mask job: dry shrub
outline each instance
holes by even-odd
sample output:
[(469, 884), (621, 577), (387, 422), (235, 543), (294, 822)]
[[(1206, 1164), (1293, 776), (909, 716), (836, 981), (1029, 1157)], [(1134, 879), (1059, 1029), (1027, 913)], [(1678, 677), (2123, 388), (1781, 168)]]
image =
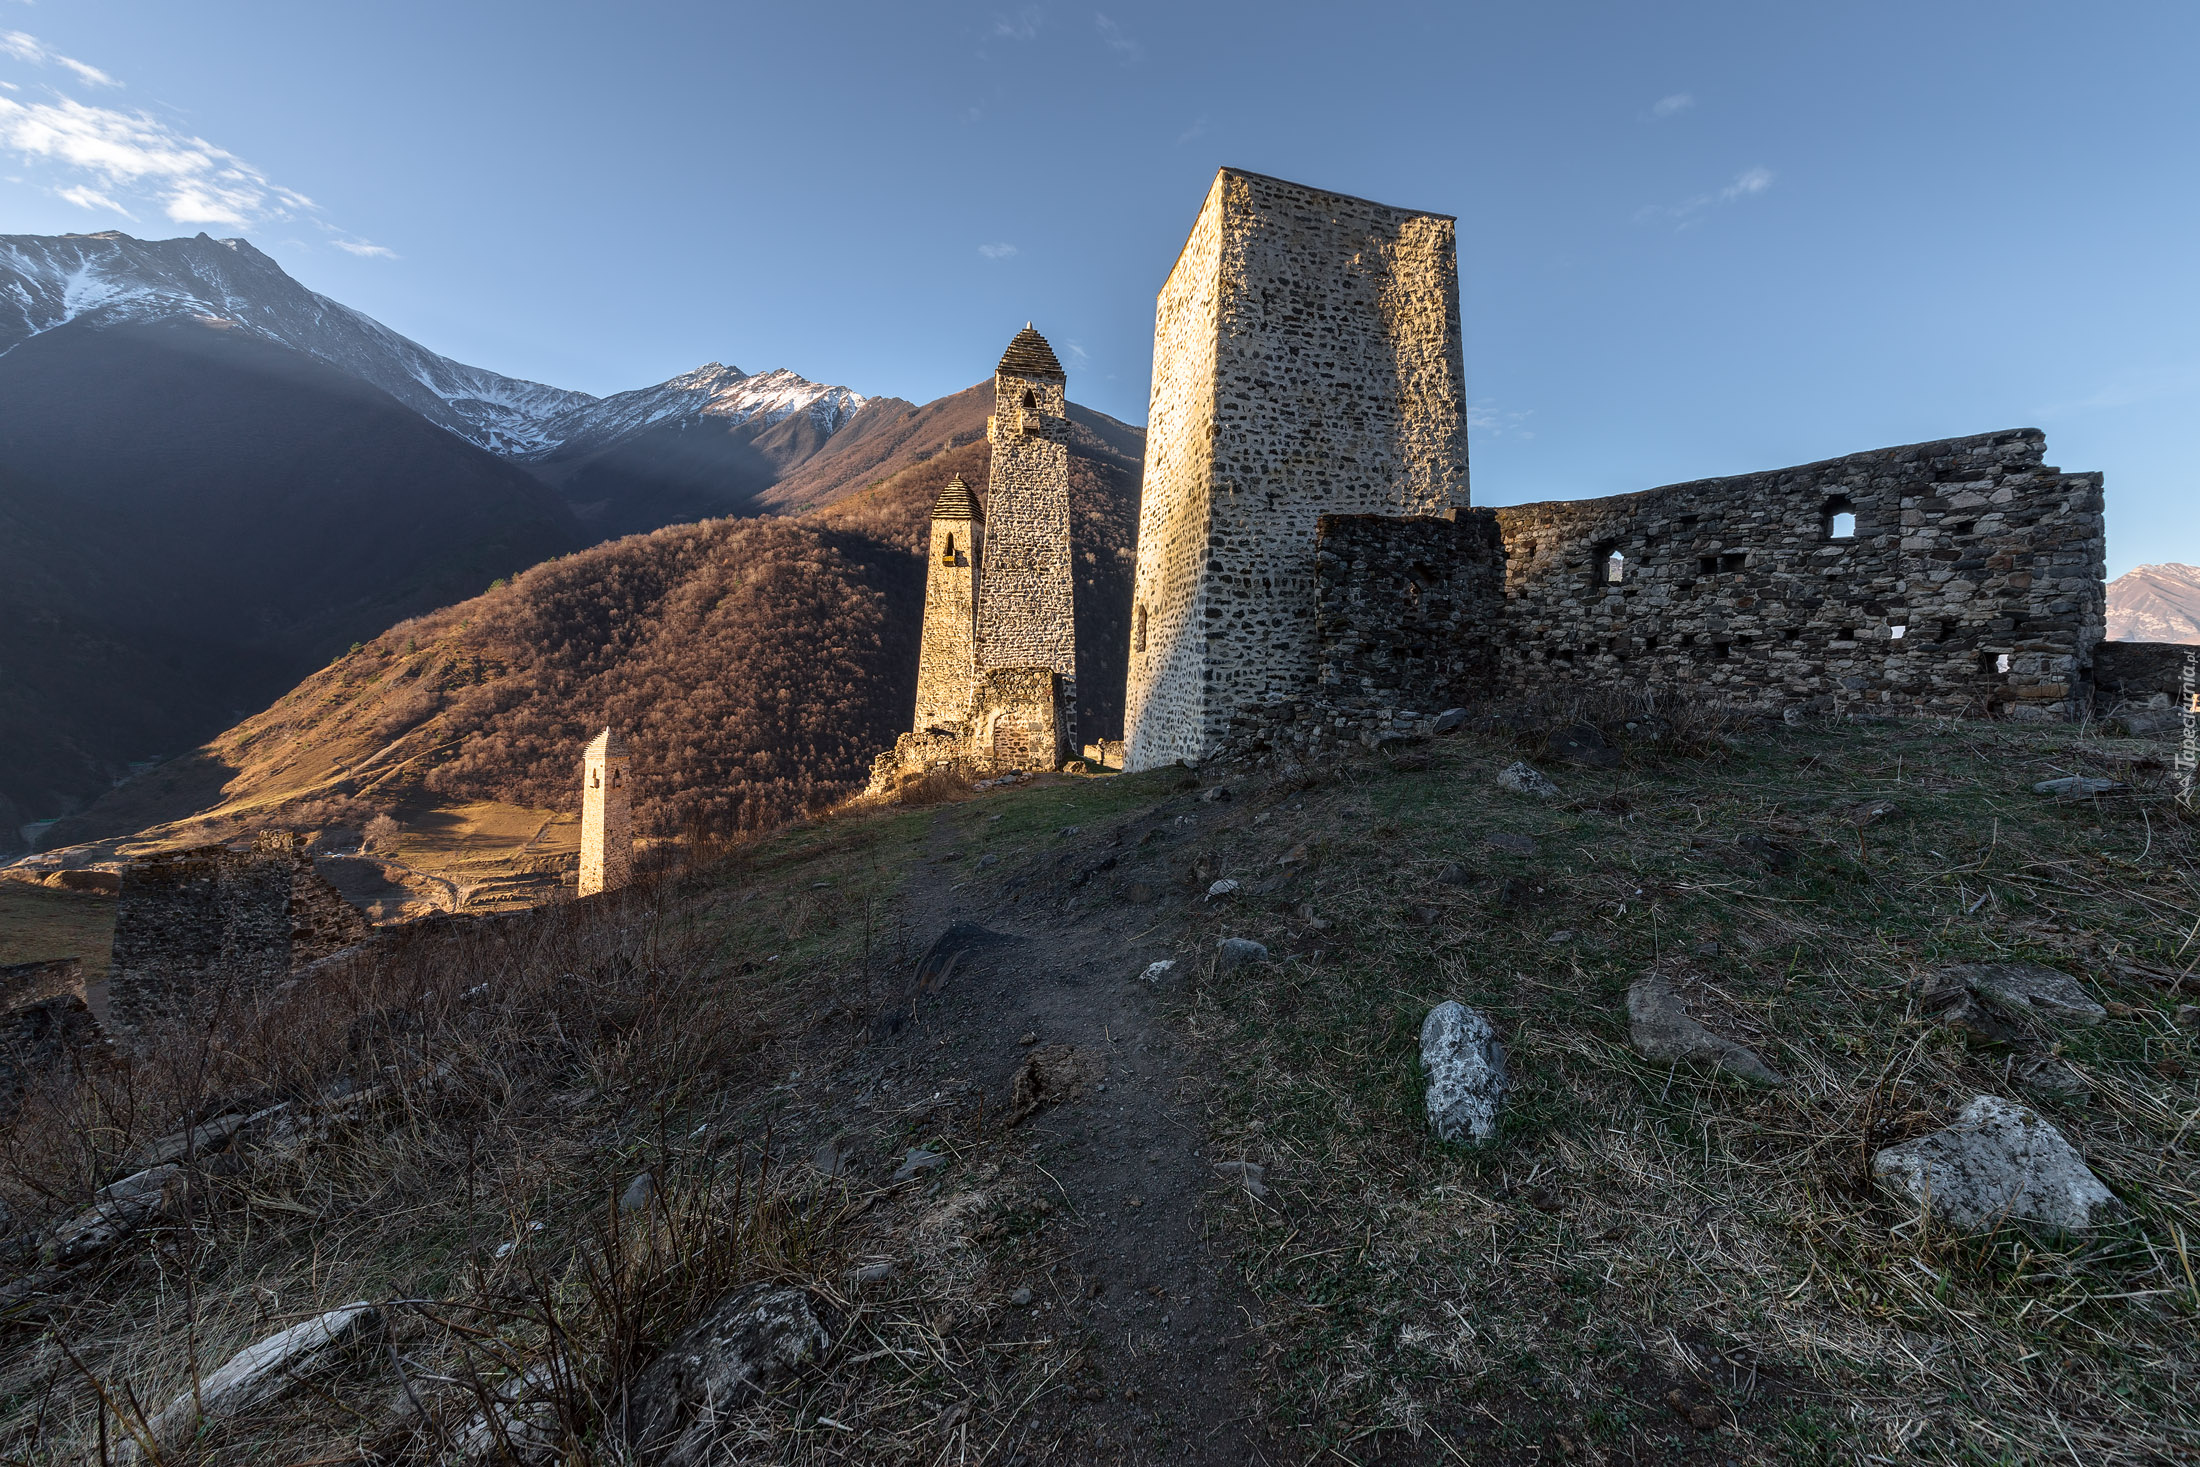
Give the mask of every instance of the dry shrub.
[[(190, 1208), (67, 1278), (47, 1337), (0, 1372), (0, 1458), (44, 1461), (117, 1436), (247, 1343), (347, 1299), (411, 1301), (385, 1310), (388, 1350), (362, 1355), (320, 1390), (217, 1435), (203, 1460), (259, 1460), (277, 1444), (292, 1459), (318, 1439), (362, 1448), (392, 1435), (425, 1440), (474, 1408), (471, 1392), (532, 1361), (558, 1360), (560, 1409), (575, 1428), (598, 1421), (633, 1362), (740, 1277), (794, 1268), (821, 1225), (795, 1219), (760, 1160), (715, 1147), (717, 1108), (777, 1022), (767, 990), (721, 980), (669, 888), (643, 885), (604, 902), (568, 904), (501, 920), (422, 923), (256, 1000), (233, 994), (204, 1019), (147, 1035), (132, 1063), (91, 1067), (36, 1096), (0, 1141), (0, 1201), (20, 1225), (43, 1226), (77, 1211), (149, 1141), (200, 1120), (287, 1103), (293, 1123), (262, 1135), (233, 1174), (211, 1164), (192, 1176)], [(656, 1177), (662, 1199), (644, 1215), (621, 1214), (612, 1200), (635, 1172)], [(399, 1421), (388, 1413), (395, 1358), (428, 1415)]]

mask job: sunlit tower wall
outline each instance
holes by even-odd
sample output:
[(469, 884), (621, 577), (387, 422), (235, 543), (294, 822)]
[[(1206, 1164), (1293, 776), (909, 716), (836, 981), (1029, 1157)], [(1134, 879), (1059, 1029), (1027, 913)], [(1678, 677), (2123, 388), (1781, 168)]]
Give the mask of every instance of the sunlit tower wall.
[[(979, 670), (1044, 668), (1061, 677), (1064, 703), (1074, 710), (1076, 674), (1065, 373), (1046, 339), (1028, 324), (1013, 339), (996, 369), (996, 407), (986, 426), (991, 447), (983, 574), (979, 581), (977, 651)], [(1074, 711), (1068, 737), (1074, 746)]]
[(1470, 503), (1455, 221), (1227, 168), (1219, 172), (1157, 301), (1154, 356), (1126, 693), (1126, 769), (1203, 756), (1226, 736), (1232, 711), (1302, 696), (1316, 679), (1314, 560), (1317, 522), (1325, 513), (1445, 517)]
[(984, 521), (982, 511), (967, 485), (957, 476), (941, 489), (933, 509), (913, 732), (960, 728), (970, 716), (976, 672), (977, 606)]

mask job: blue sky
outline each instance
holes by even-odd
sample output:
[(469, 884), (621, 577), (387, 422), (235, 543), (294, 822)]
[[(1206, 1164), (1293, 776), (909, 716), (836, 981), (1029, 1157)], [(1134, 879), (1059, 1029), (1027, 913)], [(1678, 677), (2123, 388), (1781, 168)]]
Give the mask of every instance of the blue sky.
[(0, 0), (0, 232), (243, 233), (309, 284), (460, 360), (596, 393), (649, 383), (713, 358), (923, 400), (976, 382), (1027, 317), (1062, 349), (1079, 401), (1143, 422), (1154, 295), (1220, 163), (1459, 217), (1477, 500), (1584, 497), (2021, 424), (2046, 429), (2053, 463), (2108, 473), (2112, 573), (2149, 560), (2200, 561), (2200, 82), (2200, 4), (1769, 4), (1153, 5), (391, 3), (368, 6)]

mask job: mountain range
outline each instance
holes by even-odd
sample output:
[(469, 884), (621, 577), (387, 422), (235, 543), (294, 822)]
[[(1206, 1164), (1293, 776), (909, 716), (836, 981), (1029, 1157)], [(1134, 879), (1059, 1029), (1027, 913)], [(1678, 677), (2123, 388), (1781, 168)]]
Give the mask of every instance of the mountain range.
[[(0, 237), (0, 626), (0, 748), (0, 851), (32, 837), (38, 824), (83, 808), (145, 763), (188, 749), (272, 703), (318, 667), (403, 620), (458, 603), (531, 566), (619, 537), (716, 517), (814, 512), (937, 456), (983, 443), (984, 404), (977, 389), (923, 407), (774, 371), (754, 375), (714, 362), (655, 385), (600, 398), (457, 363), (302, 285), (245, 240), (150, 240), (107, 234)], [(1142, 433), (1079, 408), (1083, 443), (1134, 496)]]
[(2140, 565), (2111, 582), (2107, 590), (2107, 636), (2113, 640), (2200, 644), (2200, 567), (2176, 563)]

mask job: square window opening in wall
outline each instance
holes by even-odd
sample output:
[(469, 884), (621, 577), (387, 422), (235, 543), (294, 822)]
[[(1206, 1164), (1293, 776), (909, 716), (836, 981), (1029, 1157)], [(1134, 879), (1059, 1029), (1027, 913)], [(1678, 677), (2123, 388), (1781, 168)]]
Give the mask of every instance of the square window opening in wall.
[(2004, 652), (1981, 651), (1980, 656), (1980, 671), (1985, 674), (2006, 674), (2010, 672), (2012, 664), (2011, 654)]
[(1798, 640), (1800, 636), (1800, 629), (1795, 627), (1782, 628), (1782, 640), (1790, 642)]
[(1888, 637), (1892, 640), (1905, 640), (1908, 628), (1902, 624), (1891, 624), (1888, 629)]
[(1857, 516), (1855, 503), (1847, 495), (1834, 495), (1827, 500), (1821, 509), (1821, 524), (1822, 538), (1831, 541), (1853, 540), (1857, 533)]
[(1855, 643), (1858, 639), (1856, 628), (1845, 628), (1839, 631), (1835, 640)]
[(1714, 657), (1720, 659), (1729, 658), (1732, 654), (1732, 643), (1725, 641), (1712, 642), (1712, 652)]
[(1643, 648), (1645, 653), (1656, 653), (1659, 649), (1660, 641), (1657, 636), (1651, 635), (1643, 638)]
[(1698, 524), (1700, 520), (1700, 515), (1695, 513), (1687, 513), (1677, 516), (1677, 523), (1684, 527), (1692, 527)]
[(1699, 573), (1707, 576), (1715, 575), (1719, 568), (1719, 555), (1704, 555), (1699, 557)]
[(1957, 537), (1967, 537), (1973, 533), (1975, 528), (1975, 521), (1961, 521), (1950, 526), (1950, 533)]
[(1727, 552), (1721, 554), (1717, 560), (1720, 571), (1728, 573), (1739, 572), (1746, 566), (1748, 557), (1746, 552)]

